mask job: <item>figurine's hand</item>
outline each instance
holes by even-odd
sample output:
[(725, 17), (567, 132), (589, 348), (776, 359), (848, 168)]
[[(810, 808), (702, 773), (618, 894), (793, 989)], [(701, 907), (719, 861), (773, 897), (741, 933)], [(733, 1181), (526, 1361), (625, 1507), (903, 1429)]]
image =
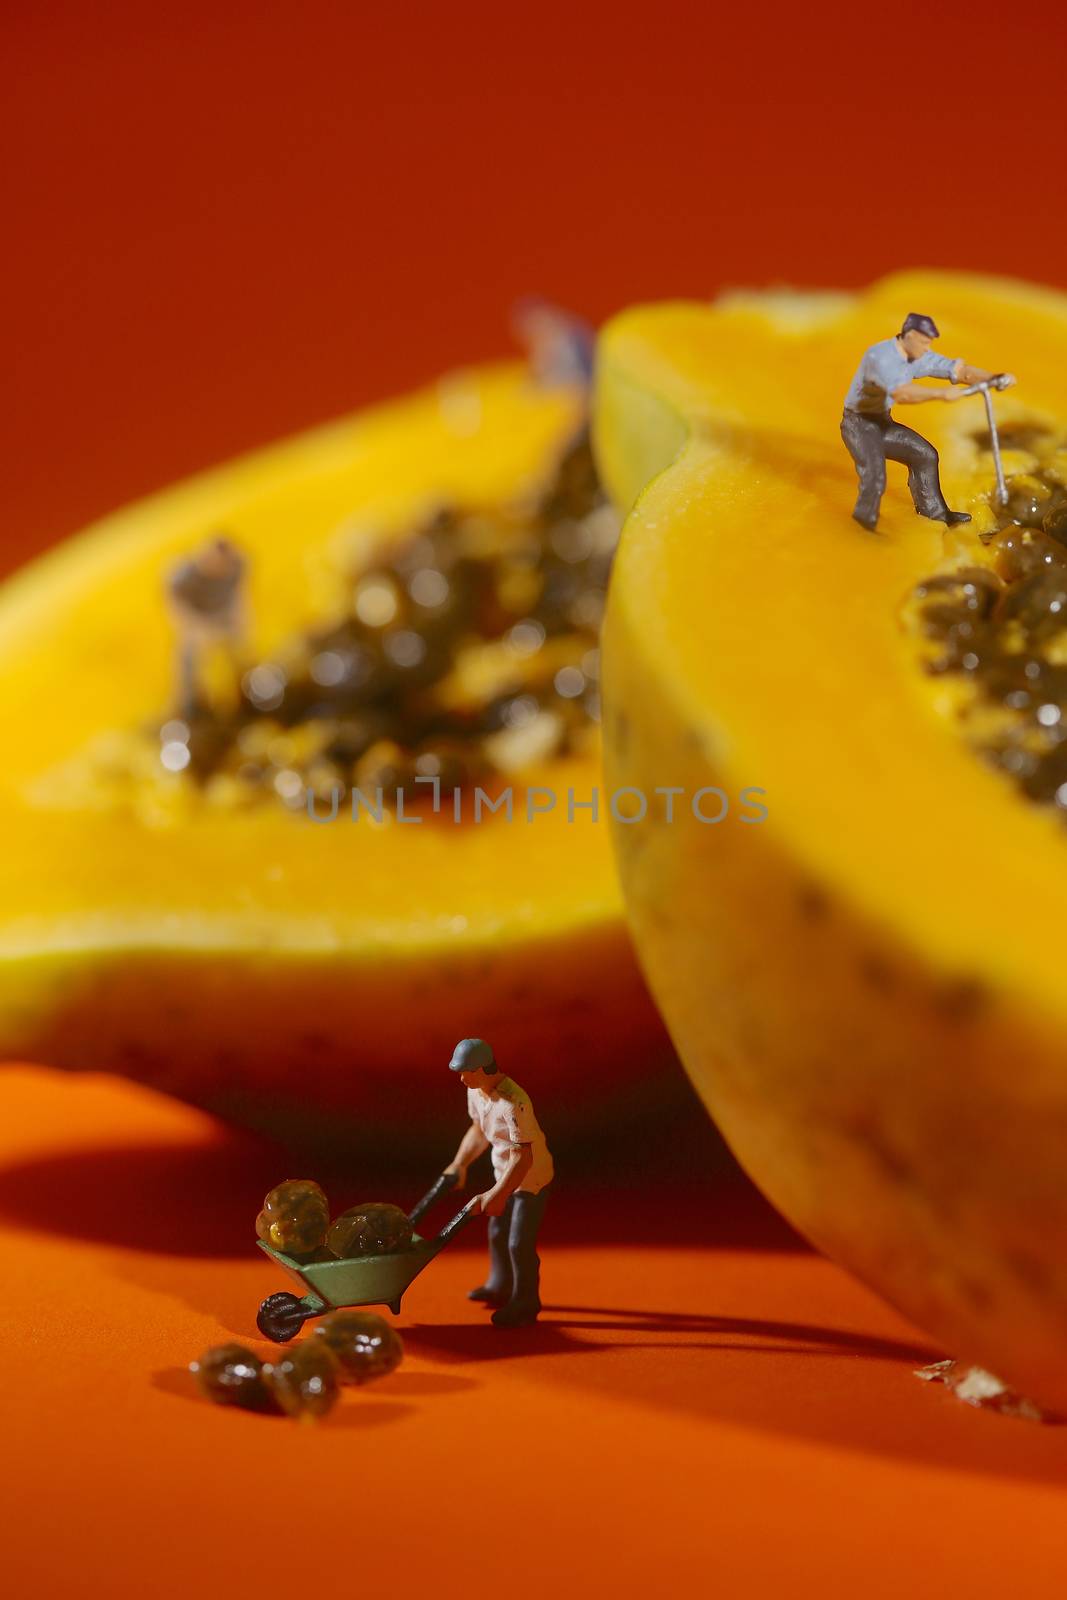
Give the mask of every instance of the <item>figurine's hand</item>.
[(444, 1170), (444, 1175), (450, 1175), (455, 1177), (455, 1183), (454, 1187), (457, 1192), (462, 1190), (466, 1187), (467, 1175), (466, 1168), (452, 1164)]
[(507, 1197), (492, 1191), (487, 1191), (477, 1197), (483, 1214), (492, 1217), (498, 1217), (503, 1215), (507, 1202)]

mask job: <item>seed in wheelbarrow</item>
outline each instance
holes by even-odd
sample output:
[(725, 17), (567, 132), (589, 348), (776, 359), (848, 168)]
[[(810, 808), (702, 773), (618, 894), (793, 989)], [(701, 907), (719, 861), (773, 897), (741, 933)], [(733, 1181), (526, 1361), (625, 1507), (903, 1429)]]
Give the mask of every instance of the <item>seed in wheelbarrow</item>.
[(262, 1362), (252, 1351), (238, 1343), (232, 1342), (205, 1350), (189, 1367), (202, 1394), (216, 1404), (231, 1405), (249, 1410), (268, 1411), (274, 1408), (273, 1396), (264, 1378)]
[(398, 1206), (381, 1202), (366, 1202), (345, 1210), (330, 1226), (326, 1238), (327, 1247), (336, 1255), (343, 1258), (358, 1256), (388, 1254), (411, 1248), (413, 1227), (405, 1213)]
[(326, 1195), (318, 1184), (311, 1180), (287, 1180), (268, 1192), (256, 1222), (257, 1236), (273, 1248), (289, 1255), (309, 1255), (323, 1245), (329, 1225), (329, 1207)]
[(387, 1375), (396, 1369), (403, 1358), (403, 1344), (397, 1331), (379, 1313), (358, 1309), (342, 1309), (329, 1313), (315, 1327), (313, 1337), (322, 1340), (333, 1353), (339, 1365), (341, 1383), (359, 1386)]
[(340, 1375), (338, 1363), (329, 1346), (321, 1341), (308, 1339), (303, 1341), (263, 1368), (265, 1382), (278, 1406), (291, 1417), (316, 1419), (325, 1415), (338, 1399)]

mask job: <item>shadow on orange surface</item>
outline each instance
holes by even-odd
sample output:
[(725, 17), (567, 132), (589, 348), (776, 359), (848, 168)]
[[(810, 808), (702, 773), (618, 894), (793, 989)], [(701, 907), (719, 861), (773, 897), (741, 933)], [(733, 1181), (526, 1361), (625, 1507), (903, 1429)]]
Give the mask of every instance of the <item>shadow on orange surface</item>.
[[(930, 1345), (802, 1322), (624, 1309), (595, 1305), (547, 1305), (538, 1325), (503, 1336), (488, 1321), (405, 1324), (403, 1334), (409, 1358), (445, 1363), (446, 1371), (402, 1371), (391, 1376), (369, 1401), (366, 1392), (341, 1402), (324, 1427), (375, 1427), (401, 1421), (422, 1397), (477, 1391), (490, 1381), (487, 1367), (509, 1362), (511, 1372), (540, 1387), (573, 1386), (611, 1402), (621, 1397), (657, 1413), (674, 1413), (894, 1459), (1000, 1478), (1067, 1484), (1067, 1452), (1063, 1430), (974, 1412), (937, 1387), (920, 1384), (911, 1371), (940, 1353)], [(188, 1372), (172, 1367), (154, 1375), (153, 1384), (172, 1396), (203, 1405)], [(487, 1374), (483, 1380), (454, 1372), (456, 1368)]]
[[(1064, 1429), (973, 1411), (940, 1388), (913, 1378), (913, 1368), (940, 1355), (934, 1346), (854, 1333), (840, 1328), (726, 1316), (690, 1317), (592, 1307), (545, 1307), (545, 1321), (510, 1338), (504, 1349), (491, 1326), (417, 1325), (403, 1332), (409, 1351), (459, 1365), (517, 1355), (535, 1365), (538, 1383), (554, 1378), (660, 1410), (681, 1410), (690, 1416), (932, 1466), (1022, 1480), (1067, 1484), (1067, 1436)], [(598, 1351), (604, 1358), (595, 1362), (558, 1359)]]
[[(751, 1353), (838, 1354), (918, 1363), (937, 1358), (934, 1347), (802, 1323), (595, 1306), (545, 1305), (541, 1322), (528, 1328), (512, 1330), (504, 1341), (487, 1317), (484, 1324), (417, 1325), (404, 1334), (411, 1347), (437, 1359), (458, 1362), (571, 1352), (607, 1347), (594, 1340), (574, 1341), (573, 1332), (613, 1332), (629, 1335), (663, 1334), (671, 1337), (658, 1340), (649, 1338), (612, 1340), (611, 1348), (653, 1350), (741, 1350)], [(749, 1338), (781, 1342), (754, 1346)], [(694, 1335), (734, 1336), (696, 1339)]]
[[(287, 1176), (312, 1175), (325, 1185), (335, 1212), (367, 1198), (390, 1198), (409, 1209), (437, 1174), (434, 1169), (394, 1160), (388, 1167), (360, 1162), (357, 1178), (332, 1155), (318, 1159), (221, 1127), (190, 1143), (135, 1143), (52, 1151), (13, 1162), (0, 1170), (0, 1220), (33, 1231), (184, 1257), (247, 1257), (254, 1247), (253, 1222), (266, 1191)], [(557, 1197), (546, 1216), (544, 1236), (549, 1243), (657, 1243), (797, 1250), (807, 1247), (734, 1164), (702, 1111), (681, 1130), (649, 1146), (632, 1131), (620, 1130), (607, 1148), (600, 1137), (594, 1159), (568, 1147), (557, 1159)], [(440, 1160), (446, 1159), (463, 1126), (458, 1117), (455, 1129), (444, 1130)], [(427, 1219), (427, 1229), (440, 1227), (450, 1214), (447, 1201)], [(490, 1181), (487, 1165), (481, 1179), (472, 1173), (471, 1193)]]

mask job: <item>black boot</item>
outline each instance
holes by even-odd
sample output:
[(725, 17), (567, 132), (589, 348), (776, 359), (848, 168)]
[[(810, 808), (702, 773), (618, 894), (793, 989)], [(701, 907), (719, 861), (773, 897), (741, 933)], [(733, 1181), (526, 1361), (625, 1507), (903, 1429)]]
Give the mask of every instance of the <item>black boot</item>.
[(515, 1327), (529, 1325), (536, 1321), (541, 1308), (539, 1289), (540, 1264), (536, 1249), (536, 1238), (548, 1196), (550, 1185), (535, 1194), (518, 1192), (509, 1199), (505, 1217), (508, 1233), (509, 1258), (513, 1291), (507, 1303), (494, 1312), (492, 1320), (497, 1327)]
[(531, 1325), (536, 1322), (540, 1309), (540, 1304), (529, 1305), (513, 1300), (492, 1313), (492, 1324), (499, 1327), (515, 1327)]
[(498, 1289), (489, 1284), (484, 1284), (469, 1291), (468, 1298), (473, 1301), (483, 1302), (496, 1307), (500, 1307), (506, 1305), (510, 1298), (510, 1288)]
[(925, 511), (916, 506), (916, 514), (929, 520), (941, 520), (949, 526), (968, 523), (972, 518), (970, 513), (950, 510), (946, 507), (942, 510)]
[(468, 1299), (494, 1306), (503, 1306), (511, 1299), (513, 1292), (513, 1271), (508, 1240), (510, 1217), (514, 1197), (509, 1200), (503, 1216), (490, 1218), (488, 1222), (489, 1266), (487, 1281), (469, 1292)]

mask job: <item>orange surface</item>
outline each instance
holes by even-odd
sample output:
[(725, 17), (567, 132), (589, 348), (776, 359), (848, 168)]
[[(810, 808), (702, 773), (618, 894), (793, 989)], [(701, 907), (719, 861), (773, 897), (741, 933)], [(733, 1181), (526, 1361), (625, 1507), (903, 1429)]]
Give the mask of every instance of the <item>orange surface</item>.
[[(13, 1067), (0, 1081), (2, 1261), (5, 1288), (4, 1569), (16, 1593), (217, 1597), (315, 1592), (536, 1596), (553, 1585), (569, 1596), (601, 1581), (617, 1597), (657, 1592), (888, 1596), (1041, 1594), (1063, 1564), (1067, 1430), (974, 1412), (911, 1371), (942, 1353), (838, 1269), (802, 1248), (735, 1173), (668, 1178), (670, 1151), (651, 1175), (564, 1181), (544, 1225), (544, 1320), (533, 1330), (498, 1332), (464, 1293), (483, 1273), (482, 1239), (447, 1250), (410, 1288), (398, 1322), (408, 1352), (400, 1371), (364, 1392), (346, 1391), (333, 1415), (317, 1427), (218, 1409), (199, 1399), (184, 1365), (207, 1344), (236, 1337), (268, 1350), (253, 1328), (258, 1300), (286, 1284), (254, 1247), (251, 1224), (265, 1187), (288, 1170), (286, 1157), (223, 1133), (204, 1117), (134, 1087)], [(338, 1205), (363, 1188), (400, 1199), (419, 1190), (414, 1176), (389, 1192), (362, 1177), (326, 1182)], [(443, 1139), (451, 1146), (453, 1101), (451, 1079), (442, 1086)], [(699, 1168), (715, 1151), (690, 1128), (689, 1160)]]
[[(716, 7), (700, 0), (637, 7), (555, 0), (528, 7), (471, 0), (408, 7), (195, 0), (174, 8), (11, 0), (0, 23), (7, 80), (0, 107), (4, 153), (5, 470), (0, 488), (0, 567), (7, 569), (95, 515), (195, 468), (506, 347), (506, 308), (517, 293), (538, 288), (598, 320), (625, 303), (751, 283), (854, 286), (916, 261), (1067, 282), (1067, 213), (1062, 206), (1063, 4), (1037, 0), (1016, 16), (971, 4)], [(289, 1161), (135, 1089), (11, 1068), (0, 1071), (0, 1218), (4, 1223), (3, 1574), (15, 1594), (141, 1597), (386, 1593), (408, 1595), (712, 1592), (747, 1597), (1047, 1594), (1062, 1570), (1067, 1431), (975, 1414), (910, 1375), (914, 1363), (941, 1355), (870, 1295), (796, 1241), (696, 1140), (686, 1183), (667, 1177), (675, 1141), (614, 1173), (577, 1151), (547, 1224), (545, 1325), (498, 1342), (462, 1293), (482, 1270), (479, 1254), (449, 1253), (413, 1287), (401, 1320), (410, 1356), (399, 1374), (344, 1406), (320, 1432), (214, 1410), (193, 1397), (183, 1366), (207, 1342), (249, 1331), (258, 1299), (280, 1285), (249, 1240), (255, 1208)], [(649, 1242), (668, 1201), (690, 1208), (674, 1248)], [(441, 1087), (449, 1154), (456, 1109)]]

